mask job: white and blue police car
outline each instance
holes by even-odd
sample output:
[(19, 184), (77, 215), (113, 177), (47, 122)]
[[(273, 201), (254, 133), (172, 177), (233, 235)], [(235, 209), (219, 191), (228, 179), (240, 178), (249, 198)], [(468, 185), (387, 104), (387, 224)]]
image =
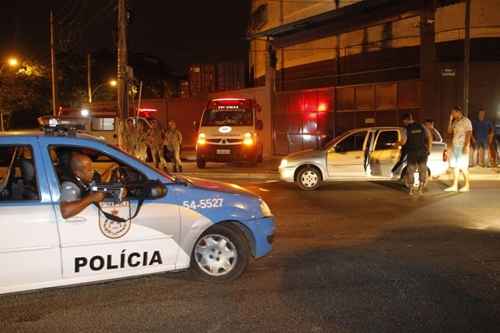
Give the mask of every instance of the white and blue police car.
[[(235, 279), (243, 273), (251, 259), (261, 257), (270, 252), (275, 228), (273, 216), (267, 204), (259, 197), (236, 185), (186, 177), (175, 177), (154, 169), (101, 140), (69, 130), (61, 130), (58, 125), (57, 130), (40, 132), (12, 132), (0, 134), (0, 268), (0, 294), (46, 288), (88, 283), (170, 271), (192, 270), (200, 279), (219, 282)], [(83, 154), (91, 158), (97, 181), (88, 191), (108, 191), (104, 201), (90, 205), (74, 216), (64, 219), (60, 210), (63, 179), (70, 173), (69, 160), (74, 153)], [(111, 165), (118, 166), (107, 184), (98, 184), (98, 178)], [(113, 194), (124, 188), (129, 192), (124, 199)]]

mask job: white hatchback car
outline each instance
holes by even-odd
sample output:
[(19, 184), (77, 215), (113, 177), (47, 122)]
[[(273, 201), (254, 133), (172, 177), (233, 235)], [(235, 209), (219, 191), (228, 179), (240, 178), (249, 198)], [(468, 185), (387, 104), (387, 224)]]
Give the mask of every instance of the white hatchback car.
[[(279, 169), (281, 180), (297, 184), (302, 190), (316, 190), (322, 182), (343, 181), (401, 180), (407, 171), (405, 162), (393, 175), (392, 169), (399, 160), (401, 153), (396, 144), (404, 136), (404, 127), (372, 127), (351, 130), (337, 137), (324, 145), (321, 149), (300, 151), (289, 155), (282, 159)], [(427, 164), (429, 174), (433, 177), (437, 177), (445, 173), (448, 167), (447, 163), (443, 161), (443, 152), (447, 146), (436, 129), (433, 133), (433, 145)]]

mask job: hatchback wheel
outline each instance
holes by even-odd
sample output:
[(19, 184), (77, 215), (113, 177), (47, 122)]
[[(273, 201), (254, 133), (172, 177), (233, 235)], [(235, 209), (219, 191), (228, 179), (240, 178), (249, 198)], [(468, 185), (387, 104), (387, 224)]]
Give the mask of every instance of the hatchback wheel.
[(317, 168), (313, 167), (305, 167), (300, 170), (297, 176), (296, 182), (299, 187), (303, 190), (314, 190), (318, 188), (321, 184), (322, 180), (320, 172)]

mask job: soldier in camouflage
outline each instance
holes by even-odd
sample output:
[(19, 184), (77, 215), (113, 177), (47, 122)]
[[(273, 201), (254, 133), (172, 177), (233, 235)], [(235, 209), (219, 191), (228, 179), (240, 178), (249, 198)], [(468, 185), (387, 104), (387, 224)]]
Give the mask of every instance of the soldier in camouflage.
[(176, 127), (176, 123), (170, 119), (168, 127), (169, 127), (165, 133), (165, 145), (166, 145), (173, 162), (173, 172), (182, 172), (182, 164), (180, 156), (181, 147), (182, 143), (182, 135), (180, 131)]

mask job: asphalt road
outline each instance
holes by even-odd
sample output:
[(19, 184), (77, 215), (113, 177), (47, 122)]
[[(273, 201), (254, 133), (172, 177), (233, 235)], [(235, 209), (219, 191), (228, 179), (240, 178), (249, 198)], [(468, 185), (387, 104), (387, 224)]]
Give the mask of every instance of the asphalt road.
[(49, 290), (27, 294), (0, 296), (0, 332), (287, 332), (500, 332), (500, 184), (475, 184), (473, 192), (466, 194), (452, 194), (441, 192), (445, 185), (438, 182), (431, 183), (429, 192), (418, 198), (410, 198), (396, 186), (382, 183), (340, 183), (326, 186), (315, 192), (301, 192), (291, 185), (273, 182), (267, 183), (239, 182), (261, 194), (267, 200), (277, 217), (278, 231), (274, 250), (270, 256), (254, 262), (240, 280), (224, 285), (211, 285), (194, 281), (188, 273), (165, 274), (95, 285)]

